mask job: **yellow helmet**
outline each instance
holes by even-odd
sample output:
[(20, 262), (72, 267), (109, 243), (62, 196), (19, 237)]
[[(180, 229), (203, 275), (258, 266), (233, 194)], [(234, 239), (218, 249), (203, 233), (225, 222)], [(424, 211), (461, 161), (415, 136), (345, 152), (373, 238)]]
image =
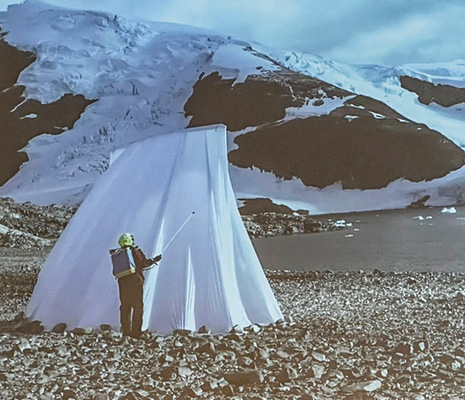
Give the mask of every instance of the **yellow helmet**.
[(133, 235), (129, 233), (125, 233), (119, 238), (118, 242), (119, 246), (123, 248), (123, 247), (134, 246), (135, 243)]

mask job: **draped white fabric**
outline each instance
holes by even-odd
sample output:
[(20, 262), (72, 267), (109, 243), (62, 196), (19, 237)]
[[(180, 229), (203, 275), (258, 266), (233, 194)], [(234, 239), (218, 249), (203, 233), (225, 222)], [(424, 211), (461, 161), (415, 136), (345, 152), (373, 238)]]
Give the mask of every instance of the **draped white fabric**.
[(166, 335), (179, 328), (195, 331), (204, 325), (216, 333), (227, 332), (235, 325), (269, 324), (281, 319), (282, 315), (239, 214), (229, 177), (226, 144), (226, 131), (224, 125), (192, 129), (154, 137), (134, 144), (118, 154), (108, 171), (102, 175), (61, 236), (44, 265), (26, 312), (27, 316), (42, 323), (48, 329), (61, 322), (67, 323), (69, 329), (76, 327), (98, 327), (105, 323), (119, 329), (119, 303), (117, 283), (112, 274), (112, 267), (108, 250), (117, 247), (118, 237), (125, 232), (133, 233), (137, 243), (148, 257), (159, 254), (189, 216), (195, 213), (169, 246), (159, 266), (147, 271), (144, 289), (144, 328)]

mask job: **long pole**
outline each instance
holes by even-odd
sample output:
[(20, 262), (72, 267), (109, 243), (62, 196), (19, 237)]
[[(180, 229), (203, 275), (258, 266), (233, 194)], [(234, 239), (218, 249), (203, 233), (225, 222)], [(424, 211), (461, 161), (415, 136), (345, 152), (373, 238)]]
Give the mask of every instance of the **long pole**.
[(186, 220), (172, 237), (162, 251), (162, 255), (164, 254), (173, 241), (181, 231), (184, 227), (195, 214), (195, 210)]
[[(172, 237), (165, 247), (163, 249), (161, 254), (164, 254), (173, 241), (176, 237), (181, 231), (184, 227), (195, 214), (195, 210), (186, 220), (176, 232)], [(155, 265), (159, 265), (156, 263), (150, 267), (146, 268), (143, 270), (146, 271), (153, 269)]]

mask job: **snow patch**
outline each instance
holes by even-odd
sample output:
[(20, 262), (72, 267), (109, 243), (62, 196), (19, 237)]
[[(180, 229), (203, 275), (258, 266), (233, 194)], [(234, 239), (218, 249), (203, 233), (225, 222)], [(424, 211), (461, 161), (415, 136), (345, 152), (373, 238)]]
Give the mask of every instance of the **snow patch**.
[(247, 133), (255, 131), (258, 128), (254, 127), (249, 127), (239, 131), (228, 132), (227, 137), (228, 152), (233, 151), (231, 150), (239, 149), (239, 147), (234, 141), (236, 137), (243, 135)]
[(24, 116), (19, 119), (34, 119), (38, 117), (38, 115), (34, 113), (30, 113), (30, 114)]
[(237, 43), (223, 44), (219, 49), (214, 52), (211, 62), (213, 67), (218, 67), (222, 72), (223, 78), (234, 78), (235, 80), (234, 84), (242, 83), (251, 75), (255, 75), (263, 70), (272, 71), (277, 70), (280, 68), (270, 61), (255, 55), (246, 47), (240, 46)]
[(370, 111), (368, 112), (376, 119), (385, 119), (386, 117), (384, 115)]
[(366, 108), (363, 106), (353, 104), (349, 104), (349, 106), (355, 108), (364, 110)]
[(314, 102), (310, 103), (311, 99), (307, 99), (305, 105), (301, 107), (288, 107), (286, 110), (286, 115), (283, 121), (287, 121), (295, 119), (300, 119), (318, 116), (327, 115), (336, 109), (343, 106), (345, 102), (354, 96), (348, 96), (350, 97), (340, 98), (335, 97), (333, 98), (322, 98), (323, 104), (318, 106), (314, 105)]

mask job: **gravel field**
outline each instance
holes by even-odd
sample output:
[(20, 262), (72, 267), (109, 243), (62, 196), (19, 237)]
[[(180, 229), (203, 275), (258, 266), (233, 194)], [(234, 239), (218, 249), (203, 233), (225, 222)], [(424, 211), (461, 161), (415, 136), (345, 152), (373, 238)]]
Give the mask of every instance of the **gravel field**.
[(376, 270), (368, 272), (311, 272), (267, 271), (268, 277), (287, 320), (272, 326), (238, 330), (222, 336), (181, 331), (165, 338), (147, 332), (141, 340), (122, 339), (119, 333), (105, 328), (97, 332), (84, 329), (60, 333), (28, 333), (16, 316), (24, 310), (34, 285), (37, 274), (46, 254), (14, 249), (0, 249), (0, 398), (13, 399), (255, 399), (465, 399), (465, 329), (463, 316), (465, 310), (464, 273), (387, 273)]

